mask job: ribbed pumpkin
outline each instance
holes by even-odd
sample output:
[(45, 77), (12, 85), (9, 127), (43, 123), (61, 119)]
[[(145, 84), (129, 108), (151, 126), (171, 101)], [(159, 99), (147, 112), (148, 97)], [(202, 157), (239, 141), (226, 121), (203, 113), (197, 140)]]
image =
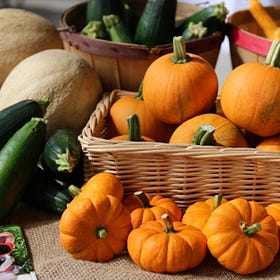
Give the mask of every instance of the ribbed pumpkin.
[(160, 273), (178, 273), (195, 267), (200, 264), (205, 257), (207, 252), (206, 239), (200, 230), (192, 226), (183, 224), (178, 221), (172, 223), (167, 214), (163, 214), (161, 220), (145, 222), (138, 228), (132, 230), (128, 236), (127, 247), (131, 259), (139, 266), (145, 270)]
[(280, 152), (280, 135), (278, 135), (274, 136), (265, 138), (258, 143), (256, 147), (257, 149), (264, 150), (275, 151)]
[(270, 204), (266, 206), (266, 209), (269, 215), (273, 217), (275, 219), (278, 229), (278, 236), (280, 241), (280, 203), (274, 202), (276, 203), (270, 203)]
[(204, 227), (204, 233), (207, 239), (207, 243), (209, 250), (222, 266), (238, 274), (250, 274), (258, 272), (268, 267), (273, 261), (278, 251), (279, 247), (278, 230), (276, 222), (274, 218), (268, 214), (264, 206), (259, 203), (241, 198), (237, 198), (220, 205), (211, 215)]
[(265, 64), (257, 62), (251, 62), (245, 63), (235, 68), (226, 78), (220, 92), (220, 101), (222, 110), (227, 118), (239, 127), (244, 129), (259, 136), (268, 137), (280, 134), (280, 68), (280, 41), (275, 41), (273, 42), (266, 58)]
[(182, 36), (178, 36), (173, 38), (173, 52), (162, 56), (155, 60), (149, 67), (144, 75), (143, 84), (143, 94), (144, 102), (148, 108), (156, 118), (164, 122), (172, 124), (177, 124), (181, 123), (187, 119), (196, 115), (208, 112), (214, 106), (217, 95), (218, 87), (218, 80), (214, 69), (208, 62), (201, 57), (190, 53), (186, 53), (186, 48), (184, 40)]
[(231, 122), (227, 119), (217, 114), (211, 113), (201, 114), (187, 120), (177, 127), (177, 128), (173, 133), (170, 139), (169, 144), (186, 144), (209, 145), (216, 145), (228, 147), (248, 147), (247, 141), (239, 129)]

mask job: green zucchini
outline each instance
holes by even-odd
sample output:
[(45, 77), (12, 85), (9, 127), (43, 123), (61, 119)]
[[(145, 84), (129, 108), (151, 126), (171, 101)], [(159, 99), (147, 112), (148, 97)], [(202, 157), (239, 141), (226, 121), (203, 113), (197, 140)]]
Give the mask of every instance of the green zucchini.
[(94, 39), (98, 38), (99, 39), (107, 39), (107, 34), (104, 28), (104, 26), (102, 22), (100, 21), (90, 21), (81, 31), (80, 33), (90, 38)]
[(6, 217), (18, 203), (29, 184), (43, 148), (46, 138), (46, 132), (47, 120), (40, 118), (33, 118), (19, 129), (8, 141), (0, 151), (0, 202), (1, 208), (0, 215), (0, 219)]
[(225, 21), (226, 17), (229, 12), (227, 8), (225, 6), (224, 2), (219, 2), (221, 3), (210, 5), (196, 12), (185, 20), (182, 27), (182, 34), (184, 38), (184, 32), (188, 32), (187, 30), (190, 23), (192, 22), (196, 24), (200, 22), (202, 22), (203, 26), (207, 28), (207, 34), (211, 34), (216, 31), (221, 30), (225, 27)]
[(59, 214), (62, 214), (67, 207), (68, 203), (72, 201), (73, 197), (70, 192), (54, 179), (47, 174), (41, 167), (37, 167), (30, 183), (27, 190), (24, 195), (24, 201), (33, 206), (37, 208)]
[(75, 130), (71, 129), (58, 129), (48, 138), (43, 149), (42, 158), (41, 160), (44, 170), (48, 172), (50, 176), (63, 182), (67, 183), (71, 183), (79, 185), (83, 184), (83, 155), (81, 145), (78, 139), (79, 132)]
[(136, 29), (134, 39), (135, 43), (143, 44), (150, 48), (154, 47), (161, 44), (171, 43), (174, 35), (175, 27), (175, 21), (177, 1), (175, 0), (148, 0), (145, 6), (142, 14), (139, 19)]
[(109, 33), (111, 40), (111, 41), (115, 42), (128, 43), (132, 43), (133, 41), (133, 39), (129, 32), (129, 30), (124, 24), (118, 15), (112, 14), (108, 14), (110, 15), (104, 15), (103, 18), (103, 22), (108, 33)]
[(102, 23), (102, 18), (104, 15), (115, 14), (121, 17), (122, 18), (124, 18), (125, 12), (124, 3), (120, 0), (89, 0), (87, 4), (86, 17), (87, 23), (94, 20), (95, 21), (101, 21)]
[(11, 136), (20, 128), (33, 117), (43, 117), (45, 113), (46, 107), (48, 104), (48, 99), (43, 99), (36, 101), (37, 100), (26, 99), (28, 100), (23, 100), (16, 103), (0, 111), (0, 150), (4, 146)]

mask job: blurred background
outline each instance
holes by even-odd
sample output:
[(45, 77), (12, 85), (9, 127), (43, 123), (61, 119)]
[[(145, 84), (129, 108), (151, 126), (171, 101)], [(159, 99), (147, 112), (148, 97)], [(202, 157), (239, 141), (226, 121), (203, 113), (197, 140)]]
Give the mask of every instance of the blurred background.
[[(53, 22), (57, 26), (59, 25), (59, 21), (62, 13), (70, 7), (74, 5), (85, 1), (75, 0), (50, 0), (46, 1), (40, 0), (0, 0), (0, 8), (7, 7), (12, 7), (23, 8), (34, 12), (43, 16)], [(222, 85), (225, 78), (230, 72), (232, 69), (231, 60), (229, 50), (229, 42), (226, 36), (221, 46), (220, 52), (215, 69), (218, 75), (219, 81), (219, 85)], [(229, 11), (229, 14), (233, 13), (238, 10), (247, 9), (249, 0), (224, 0), (225, 4)], [(221, 0), (212, 0), (208, 1), (200, 0), (179, 0), (179, 2), (184, 2), (201, 5), (202, 6), (221, 2)], [(280, 0), (261, 0), (262, 4), (266, 6), (273, 5), (280, 5)]]

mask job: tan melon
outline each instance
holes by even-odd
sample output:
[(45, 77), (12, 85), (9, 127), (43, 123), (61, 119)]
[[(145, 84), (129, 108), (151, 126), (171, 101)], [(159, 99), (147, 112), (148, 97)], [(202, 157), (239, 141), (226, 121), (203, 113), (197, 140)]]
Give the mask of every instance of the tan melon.
[(51, 49), (64, 48), (58, 31), (53, 23), (43, 17), (32, 12), (23, 9), (9, 8), (0, 9), (0, 63), (0, 86), (11, 70), (23, 59), (42, 50)]
[(95, 108), (102, 95), (102, 86), (98, 75), (94, 69), (83, 59), (79, 56), (75, 54), (62, 49), (52, 49), (39, 52), (21, 61), (10, 73), (2, 85), (0, 92), (0, 110), (21, 100), (29, 98), (35, 99), (39, 99), (43, 97), (48, 97), (50, 103), (47, 109), (45, 117), (49, 120), (48, 125), (48, 134), (59, 128), (67, 128), (82, 129), (88, 120), (90, 115)]

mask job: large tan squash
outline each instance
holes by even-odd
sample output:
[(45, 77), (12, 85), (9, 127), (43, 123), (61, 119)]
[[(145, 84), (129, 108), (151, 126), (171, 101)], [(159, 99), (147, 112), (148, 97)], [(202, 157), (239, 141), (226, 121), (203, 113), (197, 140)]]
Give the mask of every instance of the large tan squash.
[(39, 52), (21, 61), (10, 73), (4, 82), (0, 90), (0, 110), (21, 100), (29, 98), (38, 99), (47, 96), (50, 103), (47, 109), (45, 117), (49, 120), (48, 127), (48, 134), (59, 128), (67, 128), (82, 129), (88, 120), (90, 115), (95, 108), (102, 95), (102, 86), (99, 78), (95, 70), (84, 60), (80, 56), (62, 49), (52, 49)]
[(15, 66), (19, 62), (25, 58), (42, 50), (63, 48), (63, 44), (55, 25), (45, 18), (30, 11), (13, 8), (4, 8), (0, 10), (0, 82), (0, 86), (9, 73)]

